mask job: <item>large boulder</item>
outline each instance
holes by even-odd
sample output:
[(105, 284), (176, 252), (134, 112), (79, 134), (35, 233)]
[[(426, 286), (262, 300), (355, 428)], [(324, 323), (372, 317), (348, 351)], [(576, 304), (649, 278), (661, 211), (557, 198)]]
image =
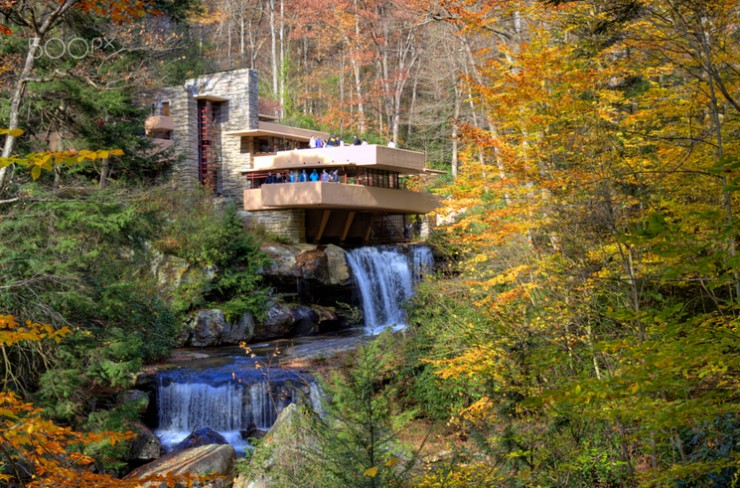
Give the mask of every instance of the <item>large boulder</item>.
[(351, 274), (346, 260), (345, 251), (341, 248), (331, 244), (326, 246), (325, 251), (327, 267), (328, 279), (329, 284), (334, 285), (340, 285), (347, 284), (351, 278)]
[[(141, 488), (166, 488), (168, 485), (164, 477), (183, 478), (175, 484), (175, 488), (184, 488), (188, 486), (215, 488), (228, 488), (233, 485), (234, 473), (234, 463), (237, 455), (231, 445), (208, 445), (174, 452), (161, 457), (155, 461), (136, 469), (127, 475), (124, 479), (131, 480), (142, 480)], [(196, 482), (190, 486), (184, 477), (188, 475), (193, 476), (213, 476), (206, 483)], [(152, 477), (161, 477), (153, 481)]]
[(222, 311), (217, 309), (202, 310), (193, 315), (184, 328), (183, 336), (179, 341), (179, 347), (212, 347), (224, 345), (237, 345), (242, 342), (259, 341), (310, 335), (339, 329), (347, 321), (338, 315), (334, 309), (320, 306), (311, 307), (299, 304), (287, 304), (276, 300), (271, 303), (263, 320), (257, 322), (251, 312), (244, 313), (239, 321), (232, 323), (227, 322)]
[(296, 257), (305, 252), (310, 252), (317, 249), (316, 245), (309, 244), (285, 245), (270, 244), (262, 246), (261, 250), (266, 254), (271, 262), (265, 269), (261, 270), (261, 274), (269, 276), (285, 278), (294, 278), (302, 276), (296, 264)]
[(295, 335), (294, 326), (295, 321), (288, 305), (280, 303), (272, 303), (268, 310), (264, 321), (258, 324), (255, 331), (255, 340), (267, 340), (276, 338), (291, 337)]
[(308, 424), (303, 418), (307, 413), (302, 406), (296, 403), (292, 403), (283, 409), (264, 438), (263, 444), (269, 446), (286, 444), (284, 443), (293, 444), (299, 440), (305, 440), (308, 433), (303, 427)]
[(290, 479), (299, 479), (301, 475), (301, 468), (308, 450), (315, 449), (316, 439), (308, 427), (312, 423), (305, 417), (312, 414), (296, 404), (292, 404), (282, 410), (275, 422), (267, 434), (257, 447), (251, 459), (250, 475), (239, 475), (234, 481), (234, 488), (266, 488), (275, 485), (274, 477), (285, 476)]
[(306, 251), (296, 255), (296, 272), (303, 280), (310, 281), (314, 281), (321, 284), (328, 284), (329, 279), (326, 256), (323, 248), (318, 248)]
[(177, 445), (174, 450), (182, 450), (212, 444), (223, 445), (228, 443), (222, 435), (208, 427), (198, 429), (193, 432)]
[(356, 325), (351, 320), (347, 320), (346, 317), (340, 317), (335, 308), (330, 308), (317, 306), (313, 308), (318, 317), (318, 328), (320, 333), (334, 331), (342, 328), (348, 325)]
[(273, 302), (269, 308), (264, 321), (258, 324), (254, 329), (254, 339), (259, 341), (298, 336), (315, 334), (319, 332), (319, 324), (321, 321), (321, 317), (314, 308), (303, 305), (290, 305), (283, 303)]
[(130, 447), (127, 457), (127, 461), (138, 464), (145, 462), (149, 462), (159, 458), (162, 451), (162, 446), (158, 437), (147, 427), (140, 423), (134, 423), (129, 428), (136, 435), (130, 442)]
[(300, 279), (326, 286), (347, 285), (350, 281), (351, 275), (345, 257), (345, 251), (336, 245), (318, 246), (309, 244), (291, 245), (273, 245), (262, 246), (262, 250), (270, 259), (272, 264), (262, 270), (261, 274), (275, 281)]
[(198, 311), (188, 322), (179, 341), (181, 346), (189, 345), (193, 347), (210, 347), (222, 345), (236, 345), (242, 342), (251, 340), (254, 336), (255, 326), (254, 315), (250, 312), (243, 313), (239, 320), (234, 323), (227, 322), (223, 312), (217, 308)]
[(233, 323), (227, 323), (227, 327), (225, 327), (222, 335), (221, 344), (225, 344), (236, 345), (244, 341), (248, 341), (254, 337), (255, 329), (255, 318), (253, 312), (245, 312), (237, 322)]
[(294, 330), (297, 335), (311, 335), (319, 332), (318, 324), (319, 322), (319, 315), (313, 308), (302, 305), (296, 305), (291, 307), (291, 314), (294, 324)]
[(191, 345), (197, 347), (206, 347), (218, 345), (222, 336), (226, 323), (225, 317), (222, 311), (217, 309), (197, 311), (194, 321), (193, 334), (191, 338)]

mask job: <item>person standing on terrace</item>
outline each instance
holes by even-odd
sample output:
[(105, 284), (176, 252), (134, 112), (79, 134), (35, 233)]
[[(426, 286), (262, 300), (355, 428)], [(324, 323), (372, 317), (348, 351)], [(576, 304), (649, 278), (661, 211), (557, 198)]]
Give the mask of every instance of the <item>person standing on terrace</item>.
[(317, 141), (315, 137), (313, 136), (311, 136), (309, 143), (309, 148), (313, 148), (312, 149), (317, 147)]
[(319, 180), (319, 176), (315, 168), (310, 175), (310, 179), (312, 182), (316, 182)]
[(361, 145), (362, 143), (362, 142), (358, 136), (356, 135), (355, 134), (353, 141), (353, 145)]
[(308, 176), (305, 169), (303, 169), (300, 174), (299, 178), (299, 182), (307, 182), (308, 180)]

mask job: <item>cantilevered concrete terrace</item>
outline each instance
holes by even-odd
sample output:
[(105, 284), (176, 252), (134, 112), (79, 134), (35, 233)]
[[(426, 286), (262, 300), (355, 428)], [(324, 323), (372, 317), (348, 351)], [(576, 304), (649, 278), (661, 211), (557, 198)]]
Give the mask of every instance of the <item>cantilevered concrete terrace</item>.
[[(265, 136), (290, 138), (288, 139), (307, 141), (313, 136), (320, 136), (323, 138), (328, 138), (329, 134), (312, 130), (297, 128), (260, 120), (258, 122), (258, 128), (254, 129), (246, 129), (226, 132), (225, 135), (243, 137), (258, 137)], [(265, 117), (261, 115), (260, 117)]]
[(359, 211), (406, 214), (426, 214), (439, 206), (437, 197), (432, 194), (402, 190), (333, 182), (300, 182), (292, 183), (264, 184), (259, 188), (245, 190), (244, 199), (244, 208), (249, 211), (292, 208), (350, 209)]
[[(376, 145), (358, 145), (284, 151), (277, 152), (273, 156), (254, 156), (252, 168), (244, 169), (250, 188), (244, 192), (244, 209), (250, 211), (295, 208), (334, 209), (344, 209), (362, 212), (404, 214), (425, 214), (439, 206), (438, 197), (432, 194), (403, 190), (398, 177), (425, 173), (423, 153)], [(323, 181), (287, 182), (291, 173), (294, 177), (305, 170), (307, 175), (315, 170), (319, 173), (325, 171), (338, 173), (337, 181), (327, 182)], [(273, 173), (281, 175), (281, 183), (267, 184), (267, 177)]]
[(371, 166), (377, 169), (393, 171), (405, 175), (420, 174), (425, 172), (425, 163), (423, 153), (379, 145), (347, 145), (336, 147), (328, 147), (316, 149), (304, 149), (288, 151), (281, 151), (269, 156), (255, 156), (253, 162), (252, 171), (264, 171), (282, 169), (320, 168), (332, 165)]

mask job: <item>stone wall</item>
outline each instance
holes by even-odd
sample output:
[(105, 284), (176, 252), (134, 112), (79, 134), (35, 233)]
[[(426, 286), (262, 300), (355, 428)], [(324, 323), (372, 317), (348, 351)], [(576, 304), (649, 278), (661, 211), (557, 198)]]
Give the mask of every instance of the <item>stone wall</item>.
[(241, 170), (250, 165), (251, 154), (243, 151), (241, 137), (226, 135), (226, 132), (239, 130), (254, 129), (258, 128), (258, 80), (256, 70), (240, 69), (201, 77), (186, 83), (194, 95), (207, 95), (227, 99), (220, 103), (220, 116), (218, 122), (220, 166), (220, 185), (218, 189), (221, 194), (241, 207), (245, 180)]
[(246, 181), (240, 170), (251, 165), (251, 146), (242, 143), (241, 137), (224, 134), (225, 132), (258, 128), (258, 78), (256, 70), (242, 69), (207, 75), (186, 81), (182, 86), (165, 88), (158, 91), (154, 98), (155, 103), (169, 102), (171, 115), (174, 125), (172, 137), (179, 159), (173, 170), (173, 178), (177, 185), (190, 185), (198, 181), (198, 97), (210, 97), (218, 107), (218, 116), (214, 123), (213, 139), (216, 162), (219, 168), (219, 175), (216, 191), (241, 206)]
[(292, 209), (288, 210), (277, 210), (253, 212), (245, 212), (247, 226), (254, 229), (259, 228), (270, 236), (279, 237), (290, 243), (295, 244), (305, 242), (305, 213), (303, 209)]
[(173, 145), (177, 161), (173, 168), (173, 180), (177, 186), (191, 186), (198, 182), (197, 137), (197, 106), (191, 98), (184, 86), (164, 88), (158, 91), (154, 97), (153, 103), (158, 107), (164, 102), (168, 102), (170, 106), (170, 112), (174, 127), (172, 134)]
[(432, 215), (424, 215), (420, 217), (421, 223), (416, 229), (418, 233), (417, 238), (426, 241), (429, 237), (431, 232), (435, 226), (435, 217)]
[[(247, 212), (243, 212), (244, 217), (247, 227), (264, 232), (269, 236), (281, 238), (288, 244), (306, 243), (305, 224), (305, 209), (290, 209), (288, 210), (278, 210)], [(414, 216), (407, 216), (405, 221), (403, 215), (397, 214), (390, 215), (377, 215), (373, 222), (373, 230), (368, 244), (409, 241), (428, 238), (430, 229), (430, 222), (428, 216), (421, 216), (419, 220)], [(404, 224), (409, 227), (407, 235), (404, 231)]]

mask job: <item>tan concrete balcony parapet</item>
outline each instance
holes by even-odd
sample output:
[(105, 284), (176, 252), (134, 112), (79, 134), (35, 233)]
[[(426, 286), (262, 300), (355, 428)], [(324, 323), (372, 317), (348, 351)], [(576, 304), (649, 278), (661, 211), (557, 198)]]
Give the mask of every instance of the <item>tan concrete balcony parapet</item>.
[(254, 157), (252, 171), (266, 171), (276, 169), (293, 169), (350, 164), (358, 166), (368, 166), (383, 170), (394, 171), (404, 174), (418, 174), (424, 172), (425, 158), (423, 153), (379, 145), (348, 145), (337, 147), (328, 147), (316, 149), (300, 149), (288, 151), (279, 151), (275, 155)]
[(313, 130), (285, 126), (271, 122), (259, 120), (257, 129), (247, 129), (225, 132), (226, 135), (233, 136), (241, 136), (258, 137), (262, 136), (279, 137), (296, 140), (301, 140), (305, 142), (309, 141), (311, 137), (320, 137), (327, 140), (330, 134)]
[(172, 117), (160, 115), (154, 115), (148, 117), (145, 122), (145, 129), (147, 133), (154, 131), (174, 131), (174, 123)]
[(244, 193), (244, 209), (250, 211), (296, 208), (344, 209), (366, 212), (379, 212), (413, 214), (425, 214), (439, 207), (439, 197), (433, 194), (351, 184), (328, 182), (306, 182), (304, 183), (287, 183), (267, 184), (255, 189), (247, 189)]

